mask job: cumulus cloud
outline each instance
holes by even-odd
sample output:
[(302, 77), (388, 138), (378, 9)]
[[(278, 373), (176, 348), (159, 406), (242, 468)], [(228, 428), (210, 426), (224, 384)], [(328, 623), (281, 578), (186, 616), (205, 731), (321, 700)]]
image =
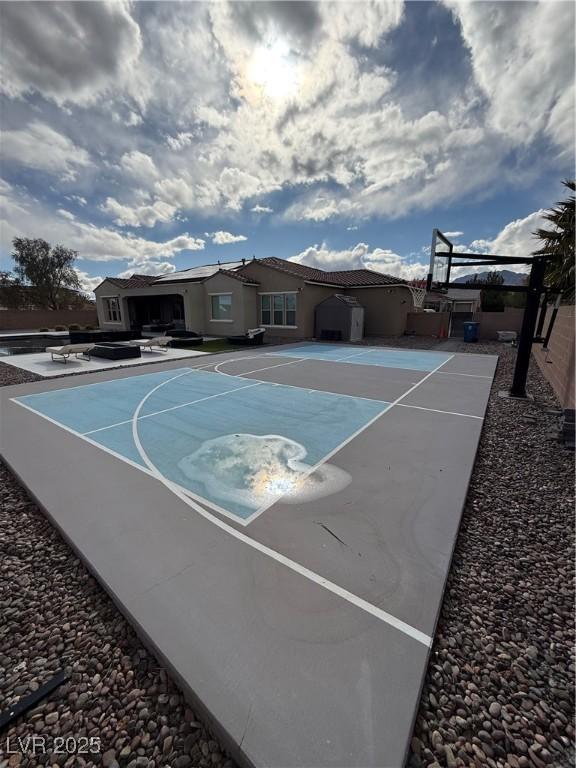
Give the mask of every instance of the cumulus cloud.
[(212, 243), (219, 245), (230, 244), (245, 241), (247, 240), (247, 237), (242, 235), (235, 235), (231, 233), (224, 231), (219, 231), (212, 233)]
[(350, 249), (336, 250), (329, 249), (326, 244), (310, 246), (296, 256), (290, 257), (289, 261), (328, 271), (334, 271), (356, 269), (368, 269), (408, 280), (425, 277), (428, 266), (423, 263), (410, 263), (399, 255), (389, 249), (377, 248), (372, 249), (365, 243), (359, 243)]
[[(514, 220), (508, 223), (492, 238), (478, 239), (466, 244), (459, 244), (455, 246), (455, 252), (502, 255), (503, 256), (529, 257), (540, 246), (533, 233), (539, 228), (545, 225), (544, 215), (547, 211), (540, 209), (529, 214), (525, 217)], [(474, 262), (470, 261), (468, 266), (454, 268), (453, 273), (455, 277), (470, 273), (487, 271), (486, 267), (475, 267)], [(529, 265), (510, 265), (505, 268), (518, 272), (527, 272), (531, 269)], [(492, 269), (498, 270), (498, 266)]]
[(35, 121), (26, 127), (21, 129), (3, 131), (0, 147), (5, 160), (23, 165), (34, 169), (59, 175), (64, 180), (69, 181), (75, 178), (80, 168), (91, 165), (91, 160), (87, 151), (76, 145), (67, 137), (59, 133), (43, 122)]
[(108, 197), (102, 205), (101, 209), (112, 216), (115, 223), (120, 226), (141, 227), (139, 226), (152, 227), (159, 222), (167, 222), (172, 220), (178, 208), (162, 200), (157, 200), (153, 203), (131, 207), (120, 203), (112, 197)]
[(136, 150), (124, 154), (120, 161), (120, 165), (123, 171), (127, 172), (134, 179), (145, 184), (153, 184), (158, 178), (159, 174), (152, 158), (148, 155), (142, 152)]
[(447, 237), (456, 239), (462, 236), (463, 236), (464, 232), (460, 231), (450, 231), (448, 232), (444, 232), (443, 234)]
[(489, 119), (495, 129), (522, 143), (531, 142), (540, 132), (546, 135), (563, 151), (572, 150), (574, 141), (574, 4), (545, 2), (523, 3), (465, 3), (454, 0), (445, 0), (460, 24), (464, 40), (470, 51), (475, 80), (489, 100)]
[(2, 4), (2, 22), (1, 87), (9, 96), (18, 97), (34, 91), (60, 104), (71, 102), (82, 104), (93, 103), (100, 94), (113, 87), (126, 78), (140, 54), (142, 43), (138, 25), (131, 16), (129, 3), (121, 1), (89, 3), (81, 2), (44, 2), (34, 3), (6, 2)]
[[(76, 202), (89, 199), (84, 216), (100, 205), (117, 227), (156, 227), (195, 214), (211, 217), (232, 211), (267, 215), (273, 210), (262, 203), (275, 191), (274, 213), (318, 227), (338, 219), (351, 228), (371, 217), (392, 218), (470, 198), (498, 186), (499, 190), (561, 162), (541, 144), (542, 136), (570, 154), (573, 150), (572, 25), (574, 11), (572, 3), (445, 3), (453, 10), (443, 20), (455, 38), (460, 30), (466, 51), (454, 46), (454, 66), (463, 76), (446, 88), (440, 75), (433, 96), (422, 97), (411, 61), (383, 54), (395, 51), (395, 35), (409, 14), (399, 2), (243, 3), (3, 3), (3, 84), (14, 102), (3, 146), (10, 161), (75, 181)], [(154, 242), (109, 230), (129, 241)], [(54, 212), (63, 205), (60, 197), (52, 203)]]
[[(545, 226), (544, 216), (547, 211), (540, 209), (522, 218), (517, 219), (510, 222), (492, 239), (481, 239), (472, 241), (468, 246), (460, 246), (461, 250), (476, 253), (489, 253), (506, 256), (529, 257), (540, 246), (533, 233), (539, 228)], [(519, 266), (509, 267), (514, 271), (527, 271), (529, 267)]]
[(83, 291), (89, 294), (92, 294), (95, 288), (103, 281), (104, 277), (100, 276), (91, 276), (86, 272), (75, 268), (75, 270), (79, 278), (81, 287)]
[(150, 264), (173, 258), (180, 253), (205, 249), (205, 240), (185, 233), (164, 241), (157, 241), (131, 235), (105, 227), (98, 227), (91, 223), (54, 216), (51, 211), (35, 200), (1, 180), (0, 185), (0, 208), (3, 216), (0, 220), (0, 247), (8, 253), (13, 237), (41, 237), (52, 243), (60, 243), (77, 251), (82, 262), (106, 262), (125, 261), (137, 271), (142, 271)]
[[(162, 275), (173, 273), (176, 269), (172, 263), (168, 262), (157, 262), (153, 263), (138, 264), (138, 274), (153, 275), (151, 276)], [(134, 274), (134, 269), (131, 268), (119, 273), (118, 277), (123, 278), (127, 278)]]

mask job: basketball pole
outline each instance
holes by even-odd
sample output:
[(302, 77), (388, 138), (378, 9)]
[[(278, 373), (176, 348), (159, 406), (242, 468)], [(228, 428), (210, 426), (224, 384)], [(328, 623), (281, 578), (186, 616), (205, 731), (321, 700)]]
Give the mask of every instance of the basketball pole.
[(526, 304), (518, 347), (516, 362), (512, 385), (509, 392), (509, 396), (515, 398), (527, 398), (526, 385), (532, 347), (534, 340), (541, 295), (544, 289), (544, 278), (547, 258), (535, 256), (533, 260), (528, 287)]

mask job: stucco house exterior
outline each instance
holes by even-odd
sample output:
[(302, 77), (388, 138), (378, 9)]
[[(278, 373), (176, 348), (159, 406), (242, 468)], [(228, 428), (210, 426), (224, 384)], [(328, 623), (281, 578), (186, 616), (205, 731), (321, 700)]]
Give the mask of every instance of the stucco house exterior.
[(411, 288), (406, 281), (371, 270), (324, 271), (274, 257), (195, 267), (162, 276), (133, 275), (128, 278), (107, 278), (94, 290), (100, 327), (107, 330), (136, 330), (147, 324), (166, 323), (204, 335), (223, 336), (243, 334), (248, 328), (265, 327), (270, 335), (297, 339), (314, 337), (315, 308), (321, 301), (335, 294), (355, 296), (364, 308), (364, 335), (402, 335), (406, 327), (406, 316), (414, 307)]

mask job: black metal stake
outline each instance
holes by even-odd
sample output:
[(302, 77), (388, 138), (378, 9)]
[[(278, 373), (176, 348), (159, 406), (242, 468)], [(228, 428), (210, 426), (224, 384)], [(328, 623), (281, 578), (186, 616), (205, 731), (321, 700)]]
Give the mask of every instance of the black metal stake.
[(541, 257), (534, 257), (528, 287), (527, 298), (519, 343), (513, 380), (509, 395), (518, 398), (527, 398), (526, 383), (539, 306), (541, 293), (543, 289), (546, 259)]

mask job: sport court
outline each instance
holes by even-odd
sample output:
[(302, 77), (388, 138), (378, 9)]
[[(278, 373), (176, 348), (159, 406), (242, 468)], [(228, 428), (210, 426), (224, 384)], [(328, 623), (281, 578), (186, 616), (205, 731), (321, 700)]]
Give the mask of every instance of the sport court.
[(183, 685), (203, 706), (248, 763), (279, 766), (400, 766), (404, 758), (497, 360), (494, 356), (306, 343), (168, 364), (34, 384), (3, 391), (3, 455)]

